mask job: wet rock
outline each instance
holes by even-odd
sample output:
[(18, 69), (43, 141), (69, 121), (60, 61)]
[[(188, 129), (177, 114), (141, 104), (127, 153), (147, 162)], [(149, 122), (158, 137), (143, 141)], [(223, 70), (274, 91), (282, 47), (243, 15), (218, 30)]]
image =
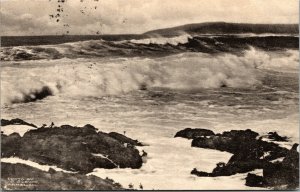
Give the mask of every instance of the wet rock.
[(199, 177), (213, 177), (212, 174), (206, 172), (200, 171), (198, 171), (195, 167), (191, 172), (191, 174), (195, 175)]
[(217, 166), (210, 175), (214, 176), (226, 176), (233, 175), (237, 173), (245, 173), (257, 169), (261, 169), (269, 165), (270, 161), (287, 155), (288, 150), (279, 146), (277, 144), (255, 139), (257, 135), (247, 130), (245, 131), (234, 131), (233, 134), (228, 132), (207, 138), (197, 138), (192, 141), (192, 146), (197, 147), (213, 149), (229, 152), (233, 154), (229, 161), (223, 166)]
[(269, 132), (268, 135), (268, 139), (269, 139), (273, 141), (286, 142), (288, 141), (287, 137), (283, 137), (277, 134), (279, 133), (275, 132)]
[(258, 176), (254, 174), (250, 173), (248, 173), (246, 179), (246, 186), (255, 187), (264, 187), (264, 181), (262, 176)]
[(273, 160), (280, 157), (284, 157), (288, 151), (287, 149), (283, 148), (276, 144), (264, 141), (257, 139), (258, 133), (252, 131), (248, 129), (249, 130), (234, 130), (229, 132), (225, 132), (222, 134), (217, 134), (208, 138), (202, 137), (193, 139), (192, 144), (193, 147), (207, 148), (212, 149), (229, 152), (234, 154), (233, 159), (245, 160), (250, 159), (262, 159)]
[(264, 167), (263, 172), (263, 176), (257, 176), (249, 173), (247, 176), (246, 181), (246, 185), (253, 187), (267, 187), (272, 188), (278, 190), (293, 190), (299, 188), (299, 154), (296, 150), (297, 145), (299, 144), (295, 144), (291, 150), (288, 153), (282, 162), (270, 163), (266, 166)]
[[(272, 187), (278, 187), (282, 190), (282, 186), (289, 186), (285, 189), (295, 189), (295, 186), (299, 186), (299, 154), (296, 149), (298, 145), (295, 144), (291, 150), (281, 147), (275, 143), (263, 141), (259, 134), (251, 130), (234, 130), (220, 134), (212, 135), (208, 137), (195, 136), (191, 134), (187, 135), (185, 129), (179, 134), (185, 133), (186, 138), (192, 139), (192, 146), (196, 147), (212, 149), (229, 152), (233, 154), (227, 163), (219, 162), (211, 173), (200, 171), (193, 169), (191, 173), (200, 177), (207, 177), (228, 176), (240, 173), (246, 173), (258, 169), (263, 169), (263, 178), (252, 174), (248, 174), (245, 185), (259, 187), (257, 186)], [(273, 160), (284, 157), (282, 162), (273, 163)], [(272, 134), (272, 136), (276, 136), (279, 134)], [(188, 133), (193, 133), (190, 129)]]
[(176, 133), (175, 137), (181, 137), (189, 139), (194, 139), (199, 137), (203, 137), (215, 135), (213, 131), (205, 129), (200, 128), (190, 129), (192, 128), (187, 128), (185, 129), (180, 131)]
[(223, 132), (222, 136), (226, 137), (230, 137), (235, 139), (246, 140), (244, 139), (248, 140), (255, 139), (259, 134), (249, 129), (245, 129), (247, 130), (235, 130), (227, 131)]
[(1, 188), (5, 190), (121, 190), (123, 189), (120, 184), (114, 182), (110, 179), (104, 179), (94, 176), (87, 176), (83, 174), (73, 173), (66, 173), (54, 170), (50, 168), (48, 172), (39, 170), (39, 169), (22, 164), (17, 164), (1, 163)]
[[(118, 167), (123, 168), (140, 168), (142, 165), (142, 158), (135, 146), (140, 145), (133, 140), (124, 136), (121, 137), (115, 133), (110, 135), (102, 132), (97, 132), (97, 129), (91, 125), (87, 125), (83, 127), (75, 127), (68, 125), (63, 125), (59, 127), (45, 128), (40, 128), (26, 132), (22, 138), (16, 134), (12, 134), (8, 136), (2, 134), (1, 137), (2, 150), (1, 157), (10, 157), (15, 156), (24, 159), (29, 159), (41, 164), (54, 165), (66, 170), (73, 171), (77, 171), (81, 173), (89, 173), (95, 168), (105, 168), (109, 169)], [(131, 141), (131, 147), (124, 145), (124, 141)]]
[(226, 151), (234, 154), (237, 153), (243, 148), (247, 149), (248, 144), (249, 145), (256, 145), (259, 141), (255, 139), (258, 135), (257, 133), (248, 129), (246, 130), (233, 130), (229, 132), (225, 132), (221, 134), (217, 134), (209, 137), (200, 137), (194, 138), (192, 142), (192, 146), (195, 147), (214, 149), (222, 151)]
[(295, 189), (299, 188), (299, 153), (297, 152), (297, 148), (298, 144), (294, 144), (294, 145), (282, 162), (273, 163), (266, 167), (263, 171), (263, 175), (265, 183), (265, 186), (272, 187), (276, 189), (283, 189), (287, 190), (291, 189)]
[(1, 157), (7, 157), (14, 156), (19, 153), (21, 142), (20, 143), (21, 137), (18, 133), (13, 133), (8, 136), (3, 134), (1, 134)]
[(192, 174), (202, 177), (201, 176), (211, 177), (226, 176), (230, 176), (239, 173), (246, 173), (252, 171), (256, 169), (260, 169), (266, 165), (263, 165), (267, 162), (261, 161), (250, 160), (248, 161), (236, 161), (228, 162), (227, 164), (221, 165), (218, 163), (211, 173), (203, 172), (204, 171), (199, 171), (196, 169), (195, 168), (192, 172)]
[(283, 160), (283, 162), (282, 160), (283, 165), (292, 167), (298, 169), (299, 169), (299, 152), (297, 150), (298, 146), (300, 145), (296, 143), (296, 144), (293, 145), (291, 149)]
[(131, 145), (138, 146), (143, 146), (142, 143), (141, 144), (138, 140), (134, 140), (130, 138), (129, 138), (124, 135), (114, 132), (112, 132), (108, 134), (109, 136), (114, 138), (123, 143), (124, 144), (126, 143)]
[(192, 147), (198, 147), (203, 148), (214, 149), (222, 151), (230, 151), (228, 152), (235, 150), (238, 146), (238, 144), (232, 142), (232, 138), (228, 137), (222, 137), (217, 135), (209, 138), (199, 137), (192, 140)]
[(14, 125), (26, 125), (31, 126), (37, 128), (37, 126), (33, 124), (27, 122), (21, 119), (17, 118), (9, 120), (3, 119), (1, 119), (1, 126)]

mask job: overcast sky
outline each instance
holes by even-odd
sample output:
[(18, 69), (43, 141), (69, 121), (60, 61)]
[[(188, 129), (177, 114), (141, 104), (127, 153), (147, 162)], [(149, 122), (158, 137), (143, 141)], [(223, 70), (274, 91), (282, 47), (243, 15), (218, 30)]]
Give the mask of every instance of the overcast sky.
[[(254, 23), (298, 23), (298, 19), (299, 9), (298, 0), (97, 0), (65, 0), (65, 3), (58, 3), (62, 0), (1, 0), (1, 35), (38, 35), (61, 34), (67, 33), (72, 34), (110, 34), (133, 33), (141, 33), (150, 30), (160, 28), (171, 27), (183, 24), (216, 21)], [(57, 12), (59, 4), (64, 12)], [(51, 18), (50, 15), (54, 16), (58, 13), (61, 15), (56, 18)]]

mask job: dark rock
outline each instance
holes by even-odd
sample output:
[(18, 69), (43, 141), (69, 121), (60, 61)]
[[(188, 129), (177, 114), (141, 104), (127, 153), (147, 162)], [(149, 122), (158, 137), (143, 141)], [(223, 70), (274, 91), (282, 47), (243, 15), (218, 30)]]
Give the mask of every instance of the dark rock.
[(215, 176), (228, 176), (233, 175), (239, 173), (246, 173), (250, 171), (252, 171), (256, 169), (260, 169), (265, 166), (265, 162), (264, 161), (246, 160), (244, 161), (240, 161), (232, 162), (225, 165), (227, 166), (221, 167), (217, 167), (213, 170), (212, 175)]
[(283, 189), (288, 190), (295, 189), (299, 188), (299, 154), (296, 149), (298, 145), (296, 143), (288, 153), (282, 162), (275, 163), (268, 166), (263, 170), (263, 176), (265, 181), (265, 185), (270, 187), (274, 187), (276, 189)]
[(264, 187), (264, 180), (262, 176), (258, 176), (254, 174), (248, 173), (246, 179), (246, 186), (255, 187)]
[(194, 139), (196, 138), (210, 136), (215, 135), (213, 131), (205, 129), (200, 128), (190, 129), (192, 128), (187, 128), (185, 129), (180, 131), (176, 133), (175, 137), (181, 137), (189, 139)]
[(13, 133), (8, 136), (7, 135), (1, 134), (1, 157), (7, 157), (14, 156), (19, 153), (21, 142), (21, 136), (17, 133)]
[[(228, 152), (233, 154), (229, 161), (226, 163), (218, 163), (211, 173), (200, 171), (193, 169), (191, 173), (192, 174), (202, 177), (206, 177), (229, 176), (238, 173), (246, 173), (258, 169), (263, 169), (263, 178), (252, 174), (248, 174), (246, 181), (247, 186), (253, 186), (276, 187), (279, 189), (294, 189), (299, 187), (299, 154), (296, 149), (298, 145), (296, 143), (291, 150), (281, 147), (275, 143), (263, 141), (259, 137), (258, 139), (259, 134), (248, 129), (249, 130), (234, 130), (220, 134), (211, 135), (210, 137), (193, 137), (192, 134), (188, 135), (183, 135), (187, 138), (193, 138), (192, 142), (192, 146), (195, 147), (214, 149)], [(284, 157), (284, 160), (280, 163), (274, 163), (271, 161)], [(277, 134), (272, 133), (271, 135), (277, 139), (282, 137)], [(186, 133), (185, 129), (181, 134)]]
[(4, 127), (2, 126), (13, 125), (26, 125), (31, 126), (37, 128), (37, 126), (33, 124), (23, 121), (22, 119), (17, 118), (15, 119), (8, 120), (4, 119), (1, 119), (1, 126)]
[(232, 142), (232, 138), (219, 136), (215, 135), (217, 136), (212, 136), (209, 138), (199, 137), (192, 140), (192, 147), (198, 147), (203, 148), (214, 149), (222, 151), (228, 151), (230, 152), (234, 150), (238, 147), (238, 144)]
[(257, 133), (250, 130), (233, 130), (235, 131), (225, 132), (222, 134), (217, 134), (208, 138), (202, 137), (197, 138), (192, 140), (192, 146), (195, 147), (214, 149), (222, 151), (226, 151), (234, 154), (234, 159), (238, 158), (247, 160), (248, 159), (259, 159), (263, 157), (264, 153), (268, 152), (270, 154), (266, 157), (269, 161), (280, 157), (284, 157), (288, 151), (287, 149), (283, 148), (277, 144), (255, 139), (258, 135)]
[[(12, 133), (10, 136), (2, 135), (2, 154), (1, 152), (2, 157), (7, 157), (16, 156), (25, 159), (29, 159), (41, 164), (55, 165), (66, 170), (75, 171), (82, 173), (87, 173), (93, 171), (94, 168), (105, 168), (109, 169), (118, 167), (123, 168), (140, 168), (142, 165), (142, 158), (135, 146), (140, 144), (124, 136), (117, 138), (115, 133), (113, 137), (106, 133), (100, 132), (96, 132), (96, 128), (90, 125), (87, 125), (83, 127), (75, 127), (68, 125), (64, 125), (60, 127), (46, 128), (40, 128), (26, 132), (23, 137)], [(131, 147), (124, 146), (124, 141), (131, 141)]]
[(247, 130), (232, 130), (228, 132), (223, 132), (222, 136), (226, 137), (230, 137), (235, 139), (244, 140), (248, 140), (255, 139), (258, 135), (259, 137), (259, 134), (249, 129), (245, 129)]
[(276, 132), (269, 132), (268, 134), (268, 138), (274, 141), (285, 142), (289, 141), (287, 139), (287, 137), (283, 137), (277, 134), (279, 133)]
[(114, 138), (123, 143), (127, 143), (135, 146), (143, 146), (138, 140), (134, 140), (125, 136), (125, 135), (120, 134), (115, 132), (112, 132), (108, 134), (109, 136)]
[(90, 130), (98, 130), (92, 125), (88, 124), (83, 127)]
[(285, 158), (283, 160), (283, 162), (282, 160), (283, 165), (293, 167), (291, 168), (299, 169), (299, 154), (297, 150), (297, 149), (299, 145), (299, 143), (298, 145), (297, 143), (293, 145), (291, 149), (287, 154)]
[(252, 141), (242, 142), (241, 141), (240, 146), (232, 153), (234, 154), (229, 161), (230, 164), (230, 162), (241, 161), (246, 161), (248, 160), (263, 161), (261, 162), (274, 160), (281, 157), (285, 157), (288, 153), (288, 149), (281, 147), (278, 145), (274, 143), (267, 142), (259, 140), (250, 140)]
[(199, 177), (211, 177), (213, 176), (209, 173), (201, 171), (198, 171), (195, 167), (191, 172), (191, 174), (195, 175)]
[[(48, 172), (42, 171), (38, 169), (22, 164), (17, 164), (1, 163), (1, 188), (5, 190), (123, 190), (120, 184), (119, 184), (107, 179), (103, 179), (95, 176), (87, 176), (83, 174), (73, 173), (66, 173), (54, 170), (50, 168)], [(19, 180), (12, 181), (16, 178), (19, 178)]]
[(222, 151), (226, 151), (231, 153), (235, 153), (239, 151), (241, 147), (242, 146), (246, 143), (253, 141), (257, 141), (256, 140), (255, 138), (259, 135), (257, 133), (250, 130), (234, 130), (229, 132), (225, 132), (222, 134), (217, 134), (208, 138), (204, 137), (200, 137), (193, 139), (192, 144), (193, 147), (197, 147), (204, 148), (214, 149)]

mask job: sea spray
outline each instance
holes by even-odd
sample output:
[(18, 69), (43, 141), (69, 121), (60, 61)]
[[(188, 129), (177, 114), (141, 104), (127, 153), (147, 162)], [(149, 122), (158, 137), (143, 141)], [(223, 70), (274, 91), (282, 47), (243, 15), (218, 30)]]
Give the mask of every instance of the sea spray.
[(200, 53), (186, 53), (159, 58), (143, 58), (99, 60), (91, 61), (86, 59), (76, 60), (72, 61), (72, 64), (64, 64), (65, 59), (57, 60), (56, 65), (49, 66), (23, 67), (18, 67), (18, 72), (16, 72), (14, 67), (3, 68), (2, 73), (1, 99), (2, 105), (7, 104), (34, 101), (38, 99), (42, 99), (48, 96), (60, 94), (69, 97), (84, 97), (88, 96), (97, 97), (124, 94), (142, 89), (162, 88), (189, 91), (200, 89), (211, 88), (229, 87), (238, 88), (253, 88), (261, 83), (257, 77), (257, 68), (272, 68), (275, 64), (275, 70), (281, 61), (282, 64), (281, 68), (293, 69), (298, 66), (298, 52), (294, 51), (289, 51), (282, 53), (288, 62), (282, 62), (282, 58), (277, 56), (275, 57), (266, 52), (258, 51), (252, 48), (241, 56), (230, 54), (226, 54), (212, 55)]

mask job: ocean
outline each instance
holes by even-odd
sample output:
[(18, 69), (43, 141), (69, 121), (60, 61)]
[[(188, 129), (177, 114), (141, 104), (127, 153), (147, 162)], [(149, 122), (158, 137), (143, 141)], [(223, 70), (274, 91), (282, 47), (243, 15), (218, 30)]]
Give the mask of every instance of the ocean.
[[(68, 124), (79, 126), (90, 124), (105, 132), (113, 131), (125, 134), (146, 144), (141, 150), (145, 150), (148, 154), (147, 162), (139, 169), (95, 169), (92, 174), (105, 178), (109, 177), (127, 187), (131, 182), (136, 188), (141, 184), (147, 189), (256, 189), (245, 186), (245, 174), (238, 174), (228, 177), (197, 177), (189, 173), (194, 168), (210, 173), (218, 162), (227, 162), (232, 154), (218, 151), (191, 147), (191, 141), (180, 138), (174, 138), (176, 132), (188, 127), (210, 129), (218, 133), (225, 131), (250, 129), (261, 134), (266, 134), (271, 131), (289, 137), (289, 142), (285, 143), (285, 147), (289, 148), (299, 140), (299, 96), (298, 69), (299, 65), (298, 36), (279, 34), (244, 34), (229, 35), (198, 35), (184, 34), (172, 37), (137, 37), (133, 35), (111, 38), (98, 36), (70, 38), (66, 37), (36, 37), (34, 41), (27, 37), (3, 37), (1, 51), (1, 118), (7, 119), (18, 118), (38, 125), (54, 123), (58, 125)], [(51, 39), (60, 39), (54, 43)]]

